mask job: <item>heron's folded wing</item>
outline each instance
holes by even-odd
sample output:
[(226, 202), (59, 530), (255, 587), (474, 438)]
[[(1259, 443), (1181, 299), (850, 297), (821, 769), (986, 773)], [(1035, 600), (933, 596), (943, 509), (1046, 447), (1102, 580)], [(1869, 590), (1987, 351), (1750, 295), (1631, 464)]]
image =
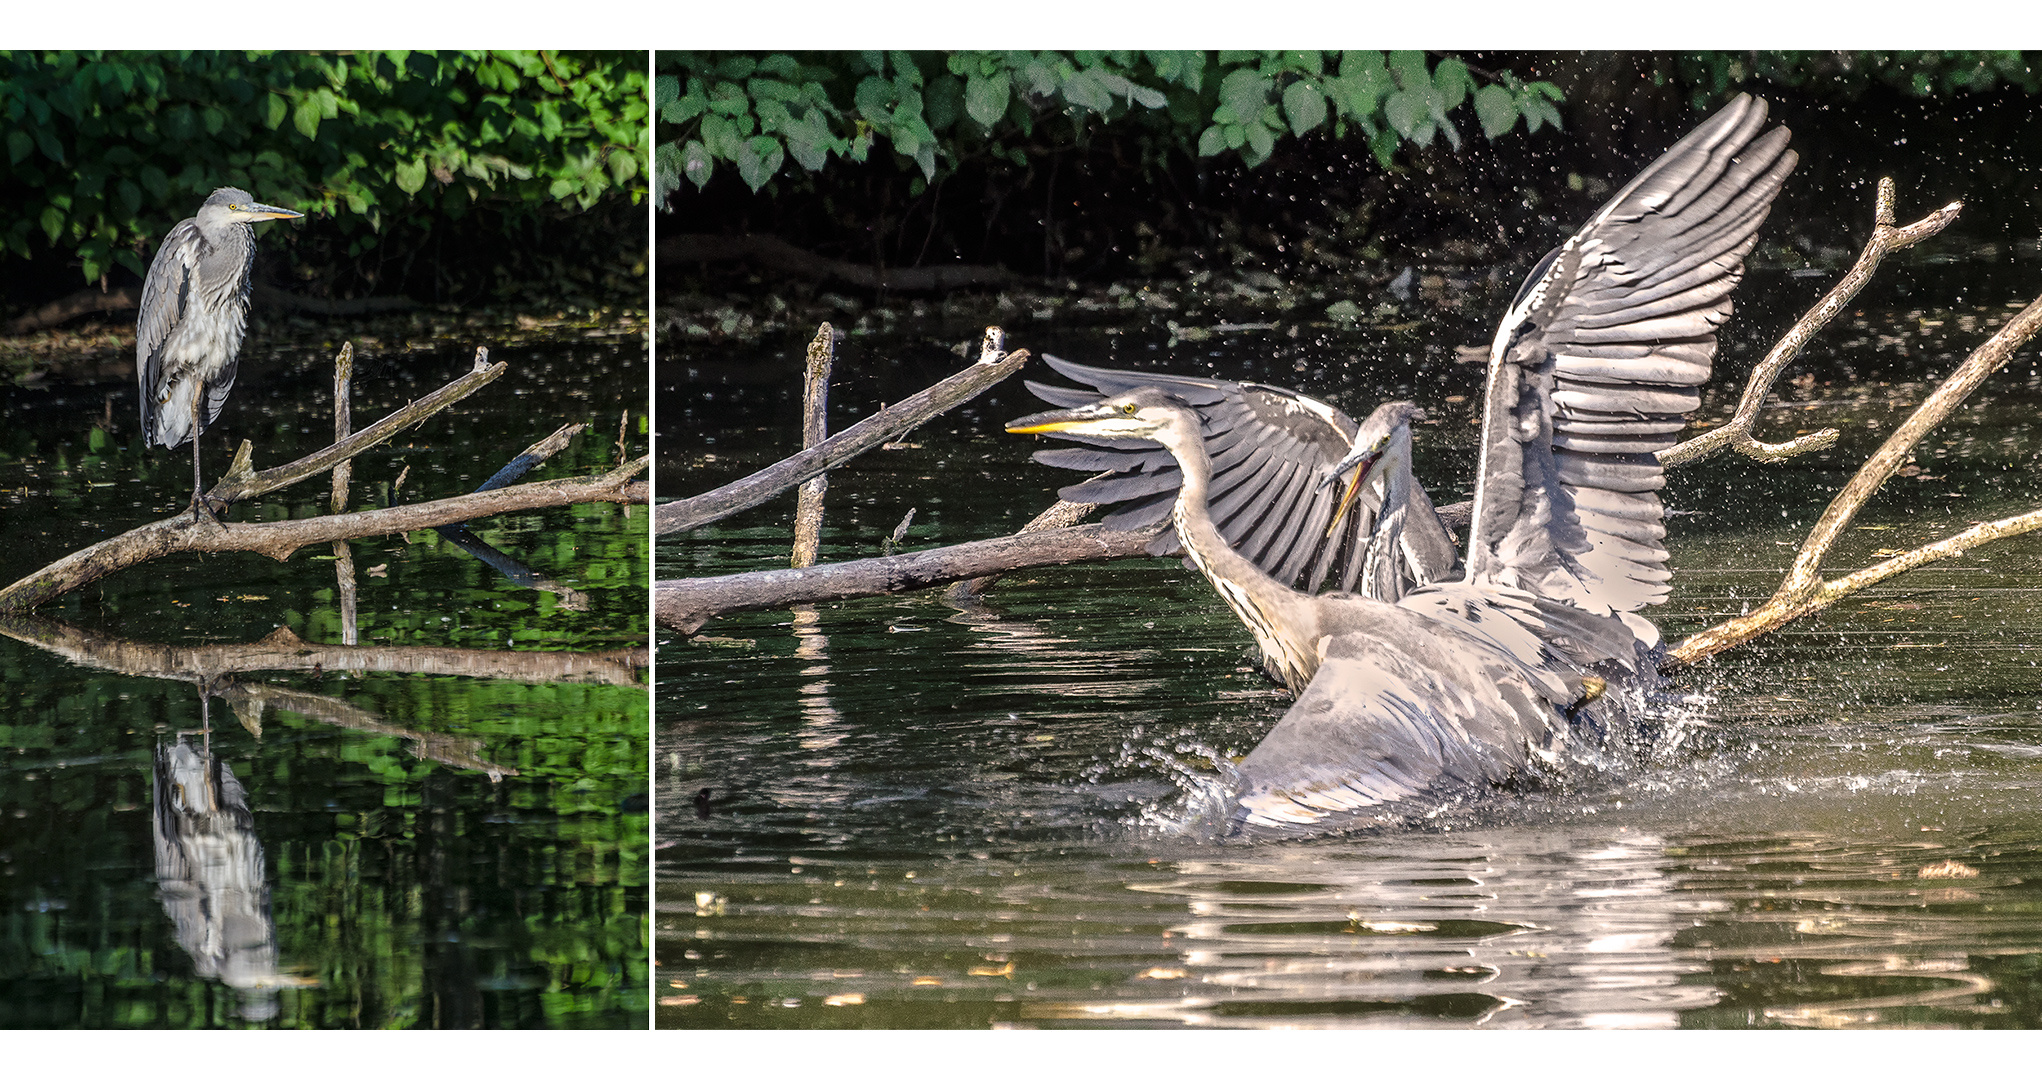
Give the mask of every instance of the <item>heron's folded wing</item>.
[(1237, 766), (1234, 822), (1246, 831), (1351, 828), (1421, 810), (1435, 802), (1506, 780), (1522, 766), (1532, 746), (1544, 744), (1565, 718), (1537, 677), (1486, 645), (1458, 635), (1427, 634), (1415, 627), (1400, 627), (1382, 634), (1341, 635), (1327, 641), (1327, 654), (1310, 684), (1262, 742)]
[(1663, 601), (1668, 590), (1658, 452), (1673, 444), (1710, 373), (1718, 328), (1732, 311), (1730, 297), (1770, 205), (1797, 161), (1783, 127), (1764, 132), (1765, 102), (1742, 95), (1663, 154), (1536, 267), (1499, 328), (1491, 353), (1475, 511), (1468, 554), (1469, 579), (1516, 586), (1593, 611), (1632, 611)]
[(186, 219), (172, 228), (155, 254), (145, 280), (137, 319), (136, 366), (143, 432), (156, 437), (156, 445), (176, 445), (189, 428), (191, 408), (189, 397), (175, 403), (168, 400), (167, 377), (179, 374), (165, 371), (164, 347), (195, 301), (196, 268), (207, 247), (194, 219)]

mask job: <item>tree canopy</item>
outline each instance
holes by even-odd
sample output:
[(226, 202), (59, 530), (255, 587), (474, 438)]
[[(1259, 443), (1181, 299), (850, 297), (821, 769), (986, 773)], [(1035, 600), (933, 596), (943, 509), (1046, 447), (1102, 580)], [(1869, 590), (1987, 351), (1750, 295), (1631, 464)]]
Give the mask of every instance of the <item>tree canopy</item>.
[(338, 256), (359, 256), (385, 237), (397, 217), (457, 223), (485, 208), (509, 226), (536, 216), (586, 211), (606, 200), (641, 201), (647, 190), (648, 103), (644, 53), (588, 54), (506, 51), (435, 52), (390, 50), (347, 53), (259, 52), (0, 52), (0, 116), (5, 116), (5, 170), (0, 175), (0, 261), (64, 258), (86, 282), (99, 282), (118, 267), (141, 275), (154, 241), (219, 186), (240, 186), (262, 199), (324, 218)]

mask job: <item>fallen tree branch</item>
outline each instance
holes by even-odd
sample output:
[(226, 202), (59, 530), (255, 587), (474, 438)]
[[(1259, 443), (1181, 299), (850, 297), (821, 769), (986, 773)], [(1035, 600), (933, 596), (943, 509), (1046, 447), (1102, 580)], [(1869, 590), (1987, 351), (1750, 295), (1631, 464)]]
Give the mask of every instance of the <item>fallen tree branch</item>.
[(33, 615), (0, 615), (0, 634), (46, 650), (73, 663), (132, 676), (206, 682), (228, 675), (255, 672), (342, 672), (352, 674), (375, 672), (460, 676), (536, 683), (574, 682), (626, 686), (642, 686), (650, 655), (644, 647), (593, 652), (538, 650), (529, 651), (386, 645), (331, 645), (308, 642), (282, 626), (255, 643), (178, 646), (141, 642), (83, 630), (58, 620)]
[(529, 483), (428, 502), (298, 520), (236, 524), (228, 529), (181, 514), (140, 527), (72, 554), (0, 590), (0, 612), (22, 612), (107, 575), (160, 556), (182, 552), (254, 552), (282, 561), (302, 546), (422, 529), (510, 512), (601, 502), (644, 504), (648, 485), (631, 479), (650, 465), (649, 455), (599, 476)]
[(1692, 635), (1669, 652), (1669, 666), (1688, 663), (1721, 652), (1814, 612), (1850, 594), (1909, 569), (1961, 553), (1987, 541), (2030, 531), (2042, 525), (2042, 510), (1982, 525), (1832, 582), (1821, 581), (1821, 561), (1867, 500), (1898, 470), (1919, 440), (1949, 416), (1973, 390), (2008, 361), (2015, 350), (2042, 331), (2042, 297), (2038, 297), (1982, 344), (1905, 419), (1841, 489), (1809, 533), (1777, 592), (1758, 609)]
[(760, 235), (671, 234), (660, 237), (655, 251), (660, 262), (704, 262), (745, 261), (786, 274), (817, 280), (838, 280), (860, 288), (923, 292), (942, 291), (985, 286), (996, 287), (1012, 283), (1017, 277), (1004, 267), (958, 264), (897, 268), (877, 267), (819, 256), (775, 237)]
[(284, 488), (339, 465), (463, 399), (499, 377), (508, 369), (506, 362), (488, 363), (488, 349), (479, 347), (472, 370), (433, 393), (412, 402), (354, 434), (294, 462), (257, 472), (251, 470), (252, 444), (244, 440), (227, 472), (206, 494), (207, 499), (229, 504)]
[[(747, 477), (703, 494), (663, 504), (653, 510), (654, 535), (666, 535), (699, 527), (766, 502), (782, 492), (904, 434), (928, 420), (975, 397), (1018, 371), (1030, 356), (1026, 349), (1002, 354), (995, 347), (988, 347), (977, 363), (904, 400), (883, 409), (813, 447), (778, 462)], [(993, 346), (998, 327), (988, 329), (987, 343)]]
[(1160, 529), (1124, 531), (1093, 524), (1002, 537), (905, 554), (797, 569), (783, 569), (654, 582), (654, 615), (662, 625), (692, 636), (710, 617), (735, 611), (765, 609), (914, 590), (980, 576), (1022, 569), (1121, 558), (1141, 554)]
[(1749, 377), (1737, 411), (1724, 425), (1658, 453), (1662, 466), (1682, 465), (1711, 456), (1727, 447), (1760, 461), (1774, 461), (1833, 446), (1840, 436), (1833, 427), (1780, 443), (1762, 443), (1751, 435), (1764, 401), (1784, 367), (1803, 351), (1808, 341), (1848, 305), (1869, 281), (1885, 256), (1936, 235), (1956, 219), (1963, 206), (1955, 201), (1910, 225), (1896, 228), (1894, 224), (1895, 185), (1891, 178), (1880, 179), (1875, 202), (1875, 228), (1854, 267), (1783, 335)]
[[(1032, 519), (1013, 535), (1026, 536), (1050, 530), (1075, 526), (1096, 508), (1097, 504), (1072, 502), (1061, 499)], [(998, 580), (1000, 573), (991, 573), (953, 583), (946, 593), (946, 598), (953, 603), (969, 603), (980, 599), (985, 590)]]

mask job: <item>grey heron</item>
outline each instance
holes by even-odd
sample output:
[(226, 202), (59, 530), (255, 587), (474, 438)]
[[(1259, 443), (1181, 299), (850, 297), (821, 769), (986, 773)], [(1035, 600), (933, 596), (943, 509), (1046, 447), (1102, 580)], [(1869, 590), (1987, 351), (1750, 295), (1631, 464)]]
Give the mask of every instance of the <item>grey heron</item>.
[[(1267, 665), (1298, 695), (1292, 707), (1229, 776), (1230, 822), (1241, 832), (1318, 830), (1394, 820), (1428, 800), (1502, 784), (1536, 761), (1558, 761), (1586, 739), (1631, 719), (1637, 692), (1656, 685), (1657, 629), (1637, 612), (1666, 598), (1668, 579), (1657, 451), (1673, 444), (1709, 375), (1719, 327), (1770, 204), (1796, 163), (1785, 128), (1766, 130), (1764, 101), (1742, 95), (1648, 166), (1534, 269), (1502, 320), (1490, 348), (1467, 552), (1459, 579), (1414, 583), (1397, 598), (1301, 591), (1280, 573), (1293, 567), (1298, 530), (1338, 523), (1325, 478), (1356, 466), (1381, 466), (1409, 425), (1394, 412), (1334, 462), (1308, 461), (1311, 491), (1256, 475), (1235, 482), (1232, 496), (1251, 522), (1275, 516), (1291, 543), (1260, 544), (1260, 562), (1216, 526), (1216, 476), (1231, 447), (1216, 448), (1203, 412), (1225, 411), (1180, 381), (1125, 375), (1135, 384), (1083, 405), (1013, 420), (1008, 431), (1153, 442), (1169, 454), (1181, 476), (1169, 505), (1176, 541), (1256, 637)], [(1409, 482), (1398, 496), (1406, 523), (1422, 490)]]
[(232, 187), (214, 190), (195, 215), (172, 227), (154, 257), (144, 283), (137, 325), (136, 364), (144, 444), (172, 448), (190, 440), (194, 452), (193, 522), (202, 510), (211, 515), (202, 493), (199, 437), (218, 415), (232, 387), (246, 325), (255, 250), (252, 222), (302, 217), (301, 213), (255, 201), (249, 193)]

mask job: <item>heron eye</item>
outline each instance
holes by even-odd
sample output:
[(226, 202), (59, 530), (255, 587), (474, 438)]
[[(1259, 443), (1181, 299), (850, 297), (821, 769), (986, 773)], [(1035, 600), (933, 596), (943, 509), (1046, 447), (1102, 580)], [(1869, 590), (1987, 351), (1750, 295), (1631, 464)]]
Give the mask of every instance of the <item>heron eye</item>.
[(1137, 407), (1131, 403), (1127, 403), (1120, 408), (1124, 415), (1133, 415), (1137, 412)]

